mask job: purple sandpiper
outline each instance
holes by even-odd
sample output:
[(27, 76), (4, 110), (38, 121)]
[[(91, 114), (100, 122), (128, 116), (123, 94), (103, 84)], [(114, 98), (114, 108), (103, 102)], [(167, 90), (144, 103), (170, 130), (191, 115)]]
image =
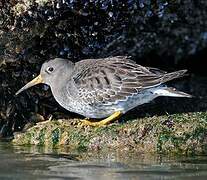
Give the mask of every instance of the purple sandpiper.
[(101, 119), (104, 118), (106, 119), (96, 121), (84, 120), (85, 125), (100, 126), (110, 123), (126, 112), (142, 104), (147, 103), (159, 96), (182, 97), (192, 97), (189, 94), (179, 91), (174, 88), (164, 85), (165, 82), (181, 77), (185, 74), (187, 70), (181, 70), (169, 73), (160, 70), (156, 68), (146, 67), (137, 64), (128, 57), (126, 56), (115, 56), (117, 57), (112, 57), (97, 59), (87, 59), (74, 63), (66, 59), (57, 58), (45, 62), (41, 68), (40, 75), (28, 83), (17, 92), (16, 95), (32, 86), (40, 83), (44, 83), (50, 86), (53, 96), (60, 105), (69, 111), (77, 113), (89, 118)]

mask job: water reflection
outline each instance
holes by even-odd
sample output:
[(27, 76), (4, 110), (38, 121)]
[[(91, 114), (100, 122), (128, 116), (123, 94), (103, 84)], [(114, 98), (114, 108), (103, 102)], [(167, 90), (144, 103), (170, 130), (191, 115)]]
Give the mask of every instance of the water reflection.
[(82, 179), (86, 180), (105, 179), (118, 180), (150, 179), (148, 180), (155, 179), (196, 179), (207, 179), (207, 156), (191, 157), (174, 157), (141, 155), (139, 154), (127, 154), (118, 152), (102, 153), (93, 153), (95, 152), (85, 153), (76, 152), (70, 153), (69, 149), (53, 149), (51, 148), (45, 149), (41, 147), (29, 147), (13, 146), (8, 143), (0, 142), (0, 157), (1, 161), (0, 166), (0, 179), (67, 179)]

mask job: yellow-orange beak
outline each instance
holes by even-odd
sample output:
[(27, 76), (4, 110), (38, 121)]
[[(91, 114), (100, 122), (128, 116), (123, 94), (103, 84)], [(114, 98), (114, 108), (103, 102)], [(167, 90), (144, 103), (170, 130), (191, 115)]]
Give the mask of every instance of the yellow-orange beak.
[(38, 74), (38, 76), (29, 82), (19, 90), (17, 91), (15, 95), (17, 95), (23, 91), (33, 86), (38, 84), (43, 83), (43, 79), (40, 74), (39, 76)]

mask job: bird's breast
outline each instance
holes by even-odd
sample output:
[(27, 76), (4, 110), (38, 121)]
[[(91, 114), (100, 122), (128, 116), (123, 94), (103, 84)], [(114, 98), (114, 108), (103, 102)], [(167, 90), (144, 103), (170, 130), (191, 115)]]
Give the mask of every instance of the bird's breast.
[(65, 87), (60, 87), (62, 88), (57, 88), (55, 89), (51, 88), (52, 92), (53, 95), (56, 101), (64, 108), (69, 111), (78, 113), (79, 114), (83, 114), (84, 109), (88, 108), (89, 110), (89, 104), (88, 104), (80, 99), (78, 95), (72, 89), (68, 89)]

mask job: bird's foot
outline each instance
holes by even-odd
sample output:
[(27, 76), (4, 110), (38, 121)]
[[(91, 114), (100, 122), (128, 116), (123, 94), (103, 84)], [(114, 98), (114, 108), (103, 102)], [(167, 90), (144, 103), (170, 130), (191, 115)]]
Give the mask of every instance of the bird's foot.
[(99, 127), (104, 126), (111, 123), (121, 116), (122, 112), (121, 114), (121, 111), (117, 111), (115, 112), (110, 116), (105, 119), (104, 119), (100, 121), (92, 121), (88, 119), (82, 120), (81, 119), (80, 125), (83, 126), (88, 126)]
[(37, 123), (36, 125), (43, 125), (47, 124), (47, 123), (52, 121), (53, 117), (51, 114), (50, 116), (47, 120), (43, 121)]

